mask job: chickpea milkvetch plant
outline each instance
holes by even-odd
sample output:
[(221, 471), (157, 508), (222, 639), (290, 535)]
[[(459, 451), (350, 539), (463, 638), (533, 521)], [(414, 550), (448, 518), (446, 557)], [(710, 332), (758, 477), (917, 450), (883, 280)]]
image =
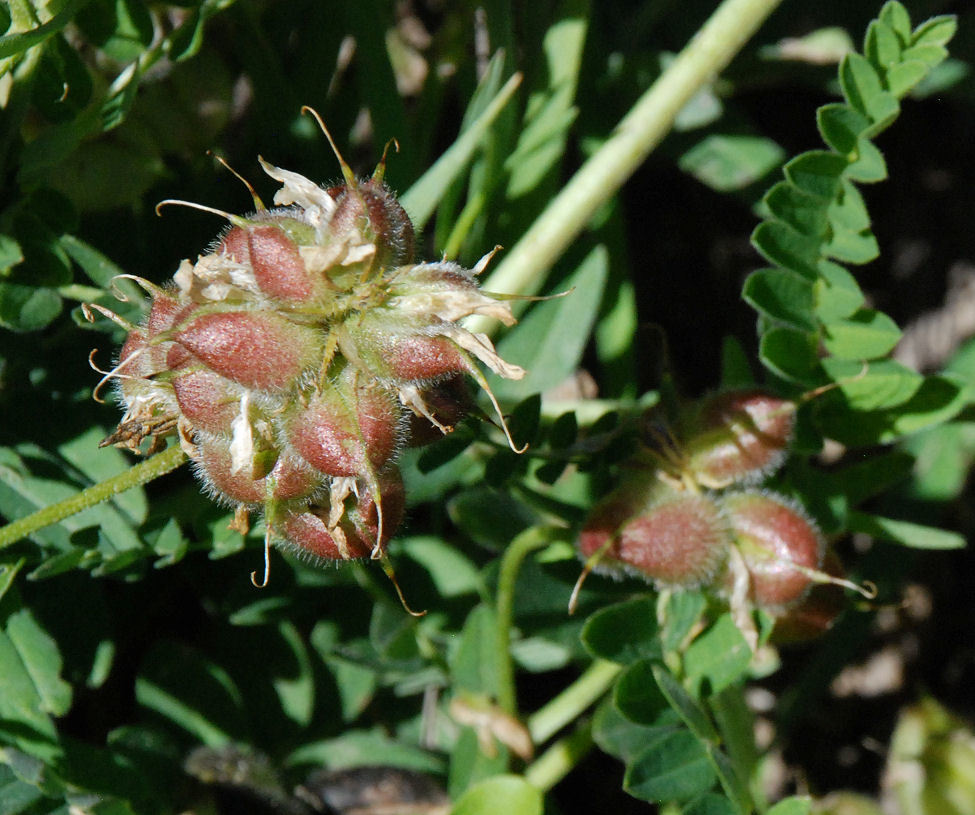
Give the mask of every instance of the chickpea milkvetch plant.
[[(741, 298), (759, 314), (757, 353), (767, 378), (756, 383), (745, 345), (729, 341), (706, 350), (723, 361), (721, 389), (694, 399), (679, 390), (681, 354), (641, 397), (639, 300), (624, 249), (620, 188), (659, 144), (682, 150), (679, 166), (716, 190), (741, 192), (780, 165), (784, 151), (761, 136), (712, 134), (689, 147), (685, 135), (721, 119), (720, 75), (779, 2), (725, 0), (677, 55), (652, 66), (609, 59), (602, 90), (647, 88), (614, 127), (587, 106), (592, 43), (614, 27), (582, 1), (519, 13), (495, 3), (478, 10), (476, 49), (460, 34), (461, 11), (445, 11), (433, 39), (434, 10), (401, 8), (396, 22), (382, 4), (349, 4), (337, 28), (322, 4), (74, 2), (45, 4), (16, 0), (0, 43), (3, 83), (0, 321), (4, 328), (2, 461), (0, 555), (0, 812), (344, 811), (383, 806), (413, 811), (535, 813), (619, 796), (619, 782), (600, 772), (593, 799), (573, 798), (601, 753), (622, 763), (622, 790), (671, 813), (803, 813), (832, 804), (773, 788), (745, 693), (750, 681), (775, 673), (777, 643), (824, 634), (860, 594), (879, 603), (897, 596), (898, 571), (843, 562), (840, 543), (853, 533), (914, 548), (957, 549), (961, 535), (875, 511), (876, 499), (910, 476), (912, 459), (898, 443), (910, 434), (933, 446), (971, 402), (963, 351), (952, 369), (926, 377), (889, 358), (902, 333), (893, 319), (871, 305), (849, 269), (880, 254), (860, 186), (884, 181), (888, 167), (874, 140), (894, 123), (908, 94), (953, 79), (946, 49), (957, 22), (943, 15), (914, 26), (904, 5), (889, 1), (869, 25), (861, 53), (844, 46), (837, 79), (842, 101), (821, 105), (814, 118), (825, 147), (796, 155), (760, 201), (752, 245), (770, 265), (747, 276)], [(250, 215), (222, 201), (204, 152), (235, 131), (273, 159), (260, 165), (279, 186), (269, 208), (249, 181)], [(333, 185), (308, 180), (336, 173), (302, 104), (315, 105), (334, 133), (396, 137), (401, 148), (360, 179), (335, 150), (343, 178)], [(902, 746), (897, 760), (937, 763), (939, 789), (891, 781), (904, 812), (933, 812), (932, 794), (966, 795), (951, 759)], [(114, 430), (83, 358), (82, 345), (126, 412)], [(453, 81), (470, 89), (456, 141), (443, 146)], [(578, 116), (599, 136), (578, 146), (588, 156), (562, 185)], [(147, 194), (193, 208), (152, 220)], [(213, 503), (173, 470), (189, 460)], [(938, 713), (932, 739), (965, 726)], [(599, 372), (602, 398), (592, 398), (582, 364)], [(827, 467), (820, 456), (827, 439), (847, 451)], [(395, 598), (370, 559), (399, 574)], [(636, 6), (637, 29), (654, 26), (656, 11)], [(852, 610), (829, 634), (856, 636)], [(795, 702), (780, 711), (783, 734), (796, 722)], [(158, 255), (163, 246), (176, 250), (169, 269)], [(252, 567), (264, 545), (264, 579)]]

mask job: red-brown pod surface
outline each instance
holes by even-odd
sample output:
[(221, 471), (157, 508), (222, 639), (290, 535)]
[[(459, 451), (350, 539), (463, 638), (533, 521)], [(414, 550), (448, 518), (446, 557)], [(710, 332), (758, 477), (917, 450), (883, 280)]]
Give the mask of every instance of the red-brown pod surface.
[(294, 384), (301, 374), (322, 359), (322, 334), (316, 329), (298, 325), (269, 311), (250, 310), (206, 313), (193, 318), (178, 330), (175, 337), (178, 343), (219, 374), (245, 387), (267, 390), (276, 390)]
[(149, 314), (146, 321), (146, 328), (149, 336), (151, 337), (168, 330), (173, 326), (180, 312), (185, 308), (169, 290), (159, 290), (154, 294)]
[(735, 544), (742, 556), (749, 580), (749, 600), (757, 606), (773, 610), (783, 609), (801, 600), (813, 583), (807, 571), (820, 569), (825, 545), (822, 536), (815, 524), (799, 506), (785, 497), (766, 492), (744, 491), (727, 493), (721, 498), (721, 504), (730, 524)]
[(258, 286), (265, 295), (281, 300), (303, 302), (312, 297), (313, 287), (297, 245), (281, 227), (271, 224), (256, 224), (252, 226), (232, 228), (222, 239), (220, 249), (241, 264), (250, 267)]
[(606, 555), (594, 566), (594, 571), (605, 573), (619, 573), (623, 567), (617, 556), (619, 547), (618, 534), (623, 526), (647, 508), (650, 496), (658, 480), (653, 472), (629, 472), (623, 484), (595, 505), (586, 520), (577, 543), (580, 555), (585, 560), (605, 548)]
[[(830, 630), (846, 606), (846, 601), (843, 589), (840, 585), (832, 583), (817, 583), (799, 603), (787, 609), (784, 614), (776, 619), (772, 635), (773, 643), (792, 643), (806, 641), (820, 636)], [(844, 575), (843, 566), (834, 551), (828, 550), (824, 558), (822, 571), (831, 578), (843, 579)]]
[(148, 347), (145, 332), (141, 329), (133, 329), (128, 335), (119, 353), (116, 369), (121, 388), (125, 391), (127, 387), (132, 387), (132, 380), (146, 378), (154, 373), (147, 351)]
[(379, 535), (379, 504), (382, 509), (382, 533), (380, 544), (383, 549), (403, 521), (405, 510), (405, 490), (401, 474), (396, 467), (392, 466), (378, 476), (379, 501), (370, 489), (360, 489), (361, 496), (349, 514), (350, 519), (360, 536), (374, 542)]
[(468, 371), (471, 366), (466, 356), (451, 340), (441, 336), (427, 336), (418, 334), (409, 336), (393, 338), (389, 344), (387, 362), (392, 378), (410, 382), (434, 381)]
[(229, 502), (257, 506), (269, 499), (284, 501), (308, 498), (323, 485), (323, 479), (311, 471), (298, 460), (286, 455), (280, 455), (268, 475), (258, 478), (248, 466), (234, 470), (229, 440), (216, 437), (195, 439), (199, 458), (194, 462), (201, 477), (216, 497), (225, 499)]
[(631, 569), (662, 584), (685, 586), (700, 585), (714, 577), (726, 560), (729, 541), (726, 524), (713, 500), (704, 494), (678, 493), (658, 500), (650, 509), (626, 523), (620, 531), (616, 557)]
[[(322, 560), (345, 560), (370, 557), (375, 548), (379, 531), (377, 506), (370, 491), (361, 489), (361, 497), (357, 500), (353, 494), (345, 499), (347, 506), (337, 526), (330, 528), (327, 523), (331, 508), (326, 500), (303, 511), (282, 512), (271, 520), (274, 536), (286, 547)], [(401, 522), (405, 503), (402, 481), (397, 470), (392, 468), (380, 477), (380, 500), (383, 510), (383, 531), (379, 544), (381, 552)]]
[(389, 461), (399, 446), (402, 409), (388, 392), (374, 387), (356, 386), (352, 377), (342, 377), (335, 383), (330, 383), (314, 394), (306, 406), (290, 413), (286, 421), (286, 437), (296, 452), (323, 474), (339, 477), (355, 476), (365, 473), (368, 468), (379, 469)]
[(341, 236), (352, 230), (359, 232), (364, 240), (376, 245), (376, 255), (372, 264), (374, 268), (396, 267), (412, 262), (415, 242), (413, 225), (403, 208), (382, 181), (371, 178), (351, 185), (345, 184), (329, 188), (327, 192), (336, 200), (337, 205), (330, 222), (330, 228), (334, 234)]
[(341, 522), (339, 527), (331, 529), (326, 525), (327, 511), (310, 511), (287, 513), (274, 520), (274, 531), (286, 548), (294, 548), (297, 552), (323, 560), (337, 561), (363, 558), (368, 557), (372, 549), (372, 543), (362, 539), (354, 530), (348, 522)]
[(755, 483), (775, 471), (783, 462), (793, 434), (795, 419), (795, 403), (772, 395), (759, 389), (727, 391), (705, 399), (683, 431), (686, 469), (703, 484), (712, 487), (721, 487), (736, 483)]
[(407, 383), (419, 383), (432, 384), (444, 379), (469, 372), (472, 366), (467, 355), (446, 337), (411, 331), (410, 327), (398, 319), (384, 319), (385, 315), (371, 315), (348, 327), (348, 334), (354, 347), (354, 355), (378, 378), (396, 385)]
[(197, 430), (202, 430), (212, 434), (231, 434), (233, 422), (240, 412), (240, 404), (243, 391), (231, 381), (210, 370), (203, 368), (192, 368), (177, 374), (172, 381), (175, 397), (184, 418)]
[(192, 306), (181, 305), (178, 300), (170, 296), (168, 292), (156, 292), (146, 322), (145, 332), (149, 346), (146, 353), (146, 358), (152, 373), (158, 373), (169, 368), (167, 356), (173, 346), (173, 342), (167, 342), (152, 341), (159, 336), (168, 331), (182, 318), (191, 312)]
[(580, 534), (579, 549), (583, 557), (589, 557), (602, 549), (604, 553), (596, 569), (602, 568), (612, 571), (624, 570), (663, 585), (695, 586), (712, 579), (725, 563), (730, 539), (724, 519), (715, 502), (707, 495), (676, 490), (661, 482), (650, 472), (617, 490), (595, 508)]

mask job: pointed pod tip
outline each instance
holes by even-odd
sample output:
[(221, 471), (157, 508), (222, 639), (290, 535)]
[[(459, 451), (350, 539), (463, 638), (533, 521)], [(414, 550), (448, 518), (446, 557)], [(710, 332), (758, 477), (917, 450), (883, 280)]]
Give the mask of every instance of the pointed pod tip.
[(427, 610), (417, 611), (413, 610), (407, 602), (397, 579), (393, 567), (388, 557), (384, 554), (379, 559), (380, 564), (384, 572), (392, 584), (403, 609), (411, 616), (417, 618), (426, 616)]
[(314, 118), (327, 139), (340, 165), (346, 184), (354, 188), (358, 183), (352, 170), (341, 154), (333, 138), (321, 117), (315, 109), (303, 104), (300, 113), (310, 115)]
[(371, 179), (376, 182), (382, 182), (384, 178), (385, 174), (388, 152), (391, 145), (398, 154), (400, 148), (398, 140), (394, 137), (387, 141), (384, 147), (383, 154), (374, 171)]
[(266, 211), (266, 207), (251, 183), (239, 173), (221, 156), (209, 149), (206, 153), (213, 158), (238, 179), (247, 189), (250, 194), (256, 210), (260, 212)]

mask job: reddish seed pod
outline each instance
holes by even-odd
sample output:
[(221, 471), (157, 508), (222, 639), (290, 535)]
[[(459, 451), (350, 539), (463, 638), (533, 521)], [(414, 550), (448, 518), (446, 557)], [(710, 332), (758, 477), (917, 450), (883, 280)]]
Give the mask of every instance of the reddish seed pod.
[[(777, 643), (791, 643), (807, 641), (822, 635), (832, 628), (837, 619), (846, 606), (846, 602), (842, 586), (832, 583), (814, 585), (802, 601), (786, 610), (785, 614), (776, 619), (772, 635), (773, 641)], [(822, 571), (831, 578), (842, 579), (844, 575), (843, 566), (835, 552), (831, 549), (826, 552), (823, 562)]]
[(380, 544), (383, 549), (403, 521), (405, 510), (405, 487), (399, 470), (392, 466), (378, 475), (378, 500), (371, 489), (360, 489), (360, 497), (349, 517), (360, 536), (374, 543), (379, 533), (379, 507), (381, 503), (383, 532)]
[(434, 381), (468, 371), (472, 367), (465, 354), (450, 340), (445, 337), (416, 335), (399, 338), (394, 338), (390, 344), (388, 364), (393, 378), (409, 382)]
[[(284, 546), (321, 560), (335, 561), (369, 557), (374, 549), (378, 532), (378, 516), (376, 504), (370, 491), (361, 487), (358, 501), (353, 494), (346, 499), (346, 504), (352, 504), (342, 515), (337, 527), (329, 528), (327, 521), (331, 510), (327, 500), (322, 504), (316, 504), (303, 511), (284, 511), (270, 521), (275, 534)], [(380, 499), (383, 509), (383, 535), (379, 543), (382, 551), (402, 521), (405, 503), (402, 480), (394, 467), (380, 477)]]
[(180, 345), (200, 359), (216, 372), (242, 386), (264, 390), (276, 390), (294, 384), (301, 374), (322, 359), (322, 336), (318, 330), (294, 324), (285, 318), (268, 311), (233, 311), (202, 314), (178, 330), (175, 338)]
[(120, 380), (123, 392), (127, 385), (131, 386), (131, 378), (146, 378), (154, 373), (147, 352), (147, 343), (145, 331), (138, 329), (130, 331), (119, 353), (116, 370)]
[(249, 265), (259, 288), (270, 297), (286, 301), (305, 302), (312, 297), (313, 287), (297, 245), (279, 226), (270, 224), (258, 224), (246, 227), (236, 227), (230, 230), (221, 241), (220, 250), (245, 266)]
[(149, 314), (146, 321), (148, 336), (153, 337), (172, 328), (183, 307), (175, 297), (170, 295), (169, 291), (161, 290), (154, 294)]
[(175, 417), (177, 407), (171, 386), (155, 377), (166, 371), (165, 366), (158, 366), (152, 356), (153, 348), (146, 342), (144, 330), (137, 329), (130, 332), (120, 352), (114, 375), (120, 397), (127, 407), (127, 419), (150, 423), (168, 417)]
[(244, 391), (231, 381), (208, 369), (200, 367), (190, 369), (177, 375), (172, 381), (175, 397), (183, 416), (196, 430), (200, 430), (213, 434), (230, 434), (232, 423), (240, 411), (240, 402)]
[(716, 503), (707, 495), (676, 490), (658, 481), (647, 490), (630, 483), (597, 506), (580, 535), (579, 546), (581, 555), (588, 557), (605, 547), (602, 561), (610, 570), (621, 569), (659, 584), (689, 587), (707, 582), (717, 574), (725, 563), (730, 539), (726, 523)]
[(691, 418), (686, 420), (683, 432), (685, 465), (687, 472), (705, 486), (717, 488), (736, 483), (756, 483), (776, 470), (783, 462), (793, 434), (795, 419), (795, 403), (772, 395), (759, 389), (726, 391), (705, 399)]
[(805, 596), (813, 581), (805, 571), (818, 570), (822, 562), (825, 543), (817, 527), (800, 506), (783, 496), (767, 492), (743, 491), (722, 495), (721, 505), (728, 519), (735, 544), (742, 556), (749, 580), (749, 600), (756, 606), (773, 610), (780, 610), (798, 602)]
[(291, 413), (286, 421), (286, 437), (297, 453), (322, 473), (337, 477), (358, 476), (369, 468), (380, 469), (389, 461), (398, 448), (401, 434), (401, 408), (389, 392), (374, 387), (356, 386), (353, 377), (345, 376), (314, 393), (306, 406)]
[(630, 473), (622, 485), (601, 500), (591, 511), (582, 529), (577, 543), (581, 558), (587, 559), (608, 546), (605, 556), (593, 567), (597, 573), (620, 574), (624, 569), (618, 558), (618, 533), (623, 526), (644, 511), (658, 479), (653, 472)]
[(347, 522), (341, 523), (337, 529), (329, 529), (326, 523), (328, 512), (319, 510), (309, 511), (289, 513), (283, 515), (274, 521), (274, 532), (281, 537), (284, 548), (294, 548), (298, 553), (308, 555), (321, 560), (335, 561), (357, 559), (368, 557), (372, 548), (372, 543), (361, 538)]
[(445, 336), (433, 336), (415, 331), (398, 319), (384, 319), (384, 315), (370, 315), (357, 325), (349, 327), (349, 336), (355, 348), (355, 355), (379, 379), (396, 385), (412, 383), (433, 384), (444, 379), (469, 372), (472, 366), (466, 354)]
[(711, 579), (725, 562), (729, 540), (725, 523), (715, 503), (706, 495), (686, 493), (671, 496), (659, 501), (645, 513), (633, 519), (620, 530), (617, 558), (636, 572), (662, 584), (694, 587)]
[(339, 239), (351, 230), (358, 231), (366, 242), (375, 243), (376, 255), (372, 263), (374, 268), (389, 268), (411, 263), (413, 259), (415, 239), (413, 226), (408, 216), (391, 192), (381, 181), (371, 178), (352, 185), (345, 184), (329, 188), (326, 192), (336, 200), (337, 206), (330, 222), (331, 233)]
[[(269, 499), (284, 501), (307, 498), (322, 487), (324, 479), (314, 473), (296, 458), (283, 454), (278, 457), (269, 475), (256, 477), (252, 469), (244, 468), (234, 472), (230, 448), (231, 442), (222, 438), (196, 438), (198, 457), (196, 464), (200, 475), (216, 497), (222, 498), (232, 504), (239, 503), (257, 507)], [(269, 491), (269, 478), (273, 480), (273, 488)]]
[[(449, 431), (466, 416), (477, 408), (465, 376), (455, 376), (424, 389), (421, 394), (421, 399), (439, 425)], [(426, 418), (411, 412), (409, 416), (408, 444), (413, 447), (421, 447), (443, 438), (445, 432)]]

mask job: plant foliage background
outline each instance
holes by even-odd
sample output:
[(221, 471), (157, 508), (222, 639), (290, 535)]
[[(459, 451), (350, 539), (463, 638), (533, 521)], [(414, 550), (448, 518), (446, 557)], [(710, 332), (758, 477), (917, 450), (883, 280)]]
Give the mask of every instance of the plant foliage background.
[[(905, 813), (975, 812), (971, 775), (973, 571), (963, 542), (970, 533), (975, 349), (971, 68), (975, 22), (961, 3), (915, 0), (908, 5), (786, 0), (724, 72), (684, 106), (664, 141), (551, 266), (540, 264), (519, 281), (521, 293), (572, 293), (524, 306), (521, 323), (498, 337), (499, 353), (531, 372), (522, 382), (492, 381), (529, 453), (516, 457), (489, 426), (472, 420), (433, 446), (404, 454), (409, 519), (390, 549), (402, 587), (424, 618), (407, 616), (380, 571), (366, 563), (321, 570), (275, 554), (268, 587), (257, 591), (247, 576), (260, 565), (261, 528), (242, 538), (183, 469), (5, 545), (0, 553), (0, 813), (306, 811), (325, 771), (378, 764), (424, 772), (442, 784), (457, 812), (541, 812), (609, 811), (711, 813), (839, 811), (835, 791), (854, 789), (864, 813), (882, 796)], [(714, 10), (711, 2), (412, 3), (227, 0), (152, 4), (132, 0), (12, 1), (0, 11), (0, 321), (0, 513), (11, 522), (130, 469), (131, 458), (96, 445), (118, 421), (116, 409), (93, 402), (89, 351), (105, 365), (125, 333), (107, 320), (85, 321), (79, 304), (101, 302), (137, 322), (139, 301), (117, 305), (111, 278), (129, 272), (159, 283), (208, 246), (222, 223), (190, 209), (153, 210), (159, 200), (175, 197), (238, 213), (251, 206), (248, 192), (207, 154), (215, 151), (271, 198), (256, 155), (324, 182), (340, 176), (334, 156), (300, 105), (316, 107), (356, 171), (370, 172), (389, 137), (399, 142), (386, 176), (424, 234), (422, 256), (456, 258), (469, 266), (496, 244), (511, 248)], [(875, 602), (853, 600), (823, 639), (779, 650), (764, 643), (755, 659), (726, 611), (698, 592), (651, 594), (642, 583), (589, 578), (573, 616), (566, 609), (580, 566), (572, 547), (585, 513), (611, 487), (641, 411), (655, 402), (758, 381), (794, 398), (832, 382), (839, 386), (803, 403), (793, 457), (773, 486), (800, 499), (835, 542), (853, 578), (878, 585)], [(903, 768), (920, 766), (930, 783), (912, 787)]]

